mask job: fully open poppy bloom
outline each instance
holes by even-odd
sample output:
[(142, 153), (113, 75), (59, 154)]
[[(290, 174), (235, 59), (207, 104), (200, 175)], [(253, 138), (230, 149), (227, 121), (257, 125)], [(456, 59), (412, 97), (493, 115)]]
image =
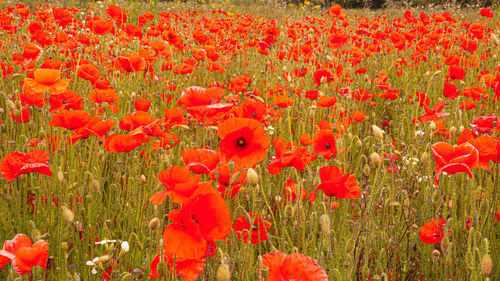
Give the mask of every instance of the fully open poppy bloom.
[[(265, 241), (269, 240), (268, 236), (269, 230), (272, 225), (272, 223), (268, 221), (263, 218), (262, 214), (256, 214), (252, 212), (248, 212), (251, 220), (253, 221), (252, 224), (246, 220), (244, 215), (239, 216), (235, 221), (233, 226), (233, 230), (236, 234), (237, 238), (245, 243), (257, 244), (261, 241)], [(248, 239), (250, 235), (250, 240)]]
[(276, 158), (272, 160), (268, 166), (268, 170), (270, 174), (275, 175), (280, 173), (283, 167), (293, 167), (302, 172), (305, 170), (305, 166), (313, 160), (311, 153), (309, 150), (299, 146), (296, 142), (291, 142), (287, 143), (283, 138), (278, 137), (272, 141), (274, 147), (276, 151)]
[(61, 109), (65, 109), (82, 110), (83, 108), (83, 98), (77, 93), (71, 90), (67, 89), (60, 93), (54, 94), (50, 94), (49, 98), (49, 102), (50, 106), (49, 113), (53, 113)]
[(116, 66), (118, 69), (122, 69), (127, 72), (135, 72), (142, 71), (144, 70), (146, 66), (146, 61), (141, 55), (137, 54), (123, 53), (118, 57)]
[(70, 79), (61, 79), (61, 74), (60, 70), (52, 69), (38, 68), (33, 72), (34, 78), (25, 78), (24, 82), (26, 87), (30, 88), (31, 91), (36, 92), (42, 92), (59, 93), (65, 90), (69, 85)]
[(307, 193), (303, 186), (294, 182), (293, 178), (292, 177), (285, 182), (283, 190), (283, 194), (285, 199), (290, 202), (295, 202), (298, 196), (301, 201), (305, 201), (307, 196)]
[(445, 102), (439, 102), (435, 104), (434, 104), (432, 108), (427, 108), (429, 107), (425, 106), (424, 107), (426, 113), (417, 119), (421, 122), (426, 122), (438, 120), (443, 118), (449, 115), (449, 113), (443, 112), (442, 113), (442, 109), (448, 104)]
[(123, 135), (119, 134), (108, 135), (105, 139), (105, 144), (104, 149), (114, 153), (129, 152), (133, 150), (144, 143), (149, 141), (149, 138), (143, 135), (139, 134), (127, 134)]
[(328, 196), (336, 196), (337, 198), (350, 199), (357, 199), (361, 195), (361, 191), (356, 180), (355, 176), (348, 173), (344, 174), (338, 167), (334, 166), (321, 167), (319, 171), (320, 174), (321, 182), (315, 190), (310, 193), (309, 197), (309, 201), (312, 202), (316, 199), (316, 194), (318, 190), (322, 190)]
[(233, 108), (233, 104), (229, 103), (220, 103), (225, 93), (224, 89), (217, 87), (211, 87), (207, 89), (202, 87), (194, 86), (185, 89), (182, 93), (176, 105), (183, 108), (198, 122), (211, 124), (212, 123), (220, 120)]
[(0, 268), (9, 262), (11, 262), (16, 272), (22, 275), (29, 273), (34, 266), (39, 266), (45, 269), (47, 264), (49, 246), (48, 242), (41, 240), (33, 244), (31, 240), (27, 235), (21, 234), (17, 234), (14, 239), (5, 241), (2, 250), (0, 250)]
[(174, 167), (165, 170), (160, 173), (158, 177), (161, 183), (165, 186), (166, 190), (159, 192), (157, 192), (149, 199), (153, 204), (158, 205), (162, 204), (167, 196), (170, 196), (171, 200), (176, 203), (181, 204), (191, 196), (198, 187), (198, 182), (201, 176), (198, 175), (192, 176), (188, 169), (184, 167), (176, 166), (172, 166)]
[(443, 217), (439, 219), (436, 219), (428, 222), (423, 225), (420, 229), (419, 234), (419, 236), (422, 242), (428, 244), (436, 244), (441, 242), (445, 235), (445, 229), (446, 223)]
[(73, 111), (61, 109), (58, 113), (54, 115), (49, 123), (49, 126), (54, 127), (60, 127), (72, 130), (78, 129), (84, 127), (90, 120), (91, 116), (88, 112), (84, 111)]
[(313, 137), (313, 151), (323, 156), (326, 160), (336, 157), (337, 153), (335, 132), (331, 129), (321, 129), (316, 132)]
[(288, 256), (280, 251), (276, 251), (271, 253), (265, 254), (262, 257), (263, 266), (269, 268), (269, 273), (266, 281), (298, 280), (305, 281), (328, 281), (328, 277), (325, 271), (310, 257), (306, 255), (295, 253)]
[(434, 169), (436, 172), (434, 183), (435, 186), (439, 185), (439, 178), (442, 172), (446, 172), (448, 174), (453, 174), (463, 172), (465, 172), (472, 178), (471, 170), (477, 168), (479, 164), (479, 152), (474, 146), (468, 143), (463, 143), (454, 147), (447, 143), (443, 142), (439, 142), (432, 145), (431, 150), (437, 165)]
[(4, 156), (0, 164), (0, 168), (1, 176), (5, 179), (10, 183), (20, 175), (29, 173), (33, 172), (42, 174), (52, 176), (52, 172), (47, 161), (50, 157), (50, 153), (40, 150), (32, 150), (28, 153), (16, 152), (11, 152)]
[(219, 150), (221, 154), (226, 161), (232, 161), (237, 165), (243, 167), (253, 167), (260, 162), (266, 157), (266, 151), (270, 144), (270, 139), (260, 122), (253, 119), (243, 118), (231, 118), (219, 124), (218, 130), (218, 134), (221, 139)]

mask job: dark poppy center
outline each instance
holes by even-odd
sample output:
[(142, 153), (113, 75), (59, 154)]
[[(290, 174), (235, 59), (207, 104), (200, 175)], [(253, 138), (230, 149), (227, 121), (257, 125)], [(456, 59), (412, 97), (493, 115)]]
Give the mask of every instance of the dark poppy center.
[(330, 143), (326, 143), (325, 146), (327, 149), (330, 149), (331, 146)]
[(236, 141), (237, 145), (240, 147), (244, 147), (246, 144), (246, 139), (244, 137), (240, 136)]
[(251, 113), (252, 117), (256, 117), (256, 113), (254, 112)]

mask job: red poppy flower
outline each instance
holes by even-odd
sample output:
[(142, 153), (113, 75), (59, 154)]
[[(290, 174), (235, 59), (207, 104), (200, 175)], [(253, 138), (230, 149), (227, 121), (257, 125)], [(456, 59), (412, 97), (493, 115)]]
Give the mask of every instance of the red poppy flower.
[(27, 235), (21, 234), (17, 234), (14, 239), (5, 241), (2, 250), (0, 250), (0, 268), (10, 261), (17, 273), (23, 275), (30, 272), (34, 266), (39, 266), (45, 269), (47, 264), (49, 246), (48, 242), (41, 240), (33, 244), (31, 240)]
[(108, 135), (105, 139), (105, 144), (104, 149), (111, 152), (116, 153), (129, 152), (146, 142), (150, 140), (143, 135), (134, 134), (128, 134), (124, 135), (118, 134)]
[(313, 139), (313, 150), (317, 153), (323, 156), (326, 160), (336, 157), (337, 153), (335, 132), (330, 129), (320, 129), (314, 134)]
[(443, 142), (439, 142), (432, 145), (431, 150), (437, 165), (433, 170), (437, 172), (435, 176), (434, 185), (439, 185), (439, 178), (441, 173), (445, 172), (448, 174), (453, 174), (463, 172), (468, 173), (469, 177), (472, 178), (471, 170), (477, 168), (479, 164), (479, 154), (477, 150), (473, 145), (466, 143), (461, 144), (454, 147), (447, 143)]
[(212, 181), (218, 185), (217, 189), (222, 195), (224, 199), (232, 198), (236, 195), (241, 191), (245, 190), (244, 184), (246, 183), (247, 179), (247, 170), (240, 170), (236, 168), (231, 169), (227, 163), (223, 163), (211, 171), (209, 176)]
[(452, 100), (458, 97), (459, 93), (456, 86), (453, 84), (446, 82), (445, 82), (443, 91), (443, 95), (447, 98), (451, 100)]
[(436, 244), (441, 242), (445, 235), (445, 228), (446, 224), (445, 219), (442, 218), (434, 220), (428, 222), (423, 225), (420, 229), (419, 235), (422, 242), (428, 244)]
[(10, 117), (18, 123), (25, 123), (29, 121), (30, 119), (30, 107), (24, 107), (20, 111), (14, 112), (16, 111), (11, 112)]
[(466, 77), (465, 76), (466, 73), (464, 69), (458, 66), (453, 65), (449, 67), (448, 72), (448, 77), (449, 77), (454, 80), (462, 80)]
[(307, 196), (307, 192), (306, 191), (302, 185), (297, 185), (291, 177), (290, 179), (289, 179), (285, 182), (283, 191), (284, 197), (287, 201), (291, 202), (295, 202), (298, 196), (301, 201), (305, 201)]
[(482, 8), (480, 11), (479, 15), (484, 16), (482, 17), (493, 18), (494, 14), (494, 12), (490, 9), (486, 8)]
[(237, 165), (243, 167), (253, 167), (260, 162), (266, 157), (266, 151), (270, 144), (270, 139), (262, 126), (258, 121), (246, 118), (231, 118), (219, 124), (218, 130), (218, 134), (221, 139), (220, 146), (220, 153), (226, 161), (233, 161)]
[(269, 269), (269, 273), (266, 281), (298, 280), (305, 281), (328, 281), (328, 277), (325, 271), (310, 257), (306, 255), (295, 253), (297, 254), (286, 255), (280, 251), (276, 251), (271, 253), (262, 255), (262, 259), (263, 265)]
[(36, 92), (42, 92), (59, 93), (63, 91), (68, 87), (69, 83), (69, 79), (60, 79), (61, 74), (60, 70), (52, 69), (39, 68), (34, 71), (34, 78), (25, 78), (24, 82), (26, 87), (30, 88), (31, 91)]
[(54, 127), (60, 127), (72, 130), (78, 129), (84, 127), (90, 120), (91, 116), (88, 112), (84, 111), (71, 111), (62, 109), (58, 113), (54, 115), (49, 123), (49, 126)]
[(488, 114), (486, 115), (480, 116), (472, 120), (470, 124), (473, 128), (473, 131), (475, 135), (486, 134), (491, 135), (495, 129), (495, 131), (500, 131), (500, 120), (498, 116)]
[(127, 72), (137, 72), (142, 71), (144, 70), (146, 66), (146, 62), (144, 58), (141, 55), (137, 54), (124, 53), (118, 57), (117, 61), (118, 63), (117, 68), (125, 70)]
[(49, 110), (50, 113), (53, 113), (61, 109), (66, 109), (83, 110), (83, 98), (78, 94), (71, 90), (67, 89), (61, 93), (55, 94), (50, 94), (49, 99), (49, 104), (52, 106)]
[(322, 190), (327, 196), (336, 196), (337, 198), (350, 199), (357, 199), (361, 195), (361, 191), (356, 180), (355, 176), (348, 173), (344, 174), (338, 167), (334, 166), (321, 167), (319, 171), (320, 174), (321, 182), (315, 190), (310, 193), (309, 198), (309, 202), (313, 202), (316, 198), (316, 194), (318, 190)]
[(170, 197), (172, 201), (179, 204), (183, 204), (195, 191), (197, 189), (199, 180), (201, 176), (198, 175), (192, 176), (188, 169), (184, 167), (176, 166), (173, 167), (165, 170), (160, 173), (158, 177), (161, 183), (165, 186), (166, 190), (159, 192), (157, 192), (149, 199), (153, 204), (158, 205), (162, 204), (167, 196), (171, 196)]
[(32, 150), (28, 153), (16, 152), (11, 152), (4, 156), (0, 164), (0, 168), (1, 176), (5, 179), (10, 183), (20, 175), (29, 173), (33, 172), (42, 174), (52, 176), (52, 172), (47, 161), (50, 157), (50, 154), (44, 151), (40, 150)]
[(93, 84), (98, 80), (100, 79), (100, 75), (99, 68), (92, 64), (88, 63), (89, 64), (83, 64), (78, 67), (77, 73), (77, 77), (90, 81)]
[(142, 111), (147, 112), (149, 109), (152, 102), (151, 100), (136, 98), (134, 104), (134, 108), (138, 111)]
[(197, 149), (185, 149), (181, 151), (181, 154), (185, 164), (192, 173), (199, 174), (208, 174), (214, 169), (215, 169), (220, 159), (217, 151), (205, 148), (199, 148)]
[(448, 104), (445, 102), (439, 102), (435, 104), (434, 104), (432, 108), (428, 108), (427, 106), (424, 106), (426, 113), (418, 118), (419, 122), (424, 122), (435, 121), (443, 118), (449, 115), (449, 113), (443, 112), (442, 113), (442, 109)]
[[(248, 212), (250, 219), (254, 222), (251, 224), (247, 221), (244, 215), (239, 216), (235, 221), (233, 226), (233, 230), (236, 234), (237, 238), (245, 243), (257, 244), (261, 241), (265, 241), (269, 240), (268, 236), (269, 230), (272, 225), (272, 223), (266, 220), (264, 220), (262, 214), (256, 214), (252, 212)], [(248, 239), (250, 235), (250, 240)]]
[(221, 240), (225, 239), (231, 232), (231, 217), (229, 208), (217, 190), (209, 182), (205, 182), (199, 184), (194, 194), (184, 201), (180, 210), (174, 210), (169, 213), (169, 219), (178, 224), (183, 226), (192, 233), (196, 233), (200, 235), (208, 241)]
[(497, 157), (497, 153), (496, 142), (495, 138), (487, 136), (483, 136), (475, 137), (470, 129), (465, 129), (457, 140), (457, 144), (468, 143), (474, 146), (477, 150), (479, 154), (479, 161), (478, 168), (485, 169), (493, 169), (489, 164), (489, 160), (495, 160)]
[(276, 158), (272, 160), (268, 166), (268, 170), (270, 174), (275, 175), (280, 173), (283, 167), (293, 167), (302, 172), (305, 170), (305, 166), (313, 160), (312, 158), (311, 152), (304, 148), (299, 146), (296, 142), (291, 142), (287, 143), (283, 138), (278, 137), (272, 141), (274, 147), (276, 151)]

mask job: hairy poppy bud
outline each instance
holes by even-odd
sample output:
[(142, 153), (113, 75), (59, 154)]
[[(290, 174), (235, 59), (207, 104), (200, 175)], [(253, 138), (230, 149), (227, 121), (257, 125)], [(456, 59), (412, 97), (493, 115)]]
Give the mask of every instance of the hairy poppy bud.
[(68, 222), (72, 222), (74, 219), (74, 214), (70, 209), (65, 206), (63, 206), (62, 209), (62, 217)]
[(434, 121), (431, 121), (429, 125), (430, 130), (434, 131), (436, 129), (436, 125)]
[(424, 152), (421, 157), (421, 160), (422, 164), (427, 165), (429, 160), (429, 153), (425, 152)]
[(500, 46), (500, 41), (498, 37), (497, 37), (495, 33), (491, 33), (491, 40), (494, 45), (499, 46)]
[(363, 169), (363, 174), (367, 177), (369, 177), (371, 170), (370, 172), (370, 168), (368, 164), (365, 164), (364, 168)]
[(157, 266), (157, 271), (161, 278), (167, 275), (168, 271), (168, 267), (166, 262), (162, 261), (160, 261)]
[(259, 182), (259, 176), (253, 168), (249, 168), (247, 172), (247, 181), (250, 186), (253, 187), (257, 186)]
[(65, 181), (64, 180), (64, 173), (60, 170), (59, 169), (57, 176), (58, 180), (61, 182)]
[(448, 251), (450, 244), (450, 242), (447, 235), (442, 241), (440, 247), (441, 245), (441, 250), (444, 254), (445, 253)]
[(143, 184), (146, 183), (146, 179), (145, 175), (141, 175), (139, 178), (142, 182)]
[(67, 243), (66, 242), (62, 242), (60, 245), (62, 250), (65, 251), (69, 249), (67, 248), (69, 248)]
[(111, 257), (108, 255), (102, 255), (104, 256), (100, 256), (98, 260), (101, 264), (106, 264), (110, 261)]
[(383, 130), (378, 127), (379, 126), (373, 125), (372, 124), (372, 128), (374, 136), (379, 139), (383, 139), (383, 134), (384, 134)]
[(380, 166), (382, 162), (381, 158), (379, 154), (375, 152), (372, 152), (370, 155), (370, 159), (372, 164), (376, 167), (379, 167)]
[(231, 274), (229, 270), (229, 266), (226, 264), (222, 263), (218, 266), (216, 274), (216, 280), (219, 281), (229, 281), (231, 278)]
[(330, 234), (331, 230), (331, 221), (328, 215), (327, 214), (323, 214), (320, 218), (319, 221), (320, 227), (323, 234)]
[(459, 128), (459, 133), (462, 134), (465, 129), (465, 127), (461, 125)]
[(11, 111), (16, 111), (16, 109), (17, 109), (15, 104), (12, 100), (8, 99), (10, 100), (6, 100), (6, 102), (7, 108)]
[(100, 185), (99, 181), (95, 180), (93, 180), (92, 183), (92, 188), (95, 193), (100, 193)]
[(32, 240), (37, 241), (41, 239), (42, 235), (40, 231), (37, 228), (33, 228), (31, 232), (31, 236)]
[(284, 216), (287, 218), (291, 218), (293, 217), (295, 213), (295, 209), (292, 205), (288, 204), (285, 208), (284, 212)]
[(488, 275), (491, 273), (493, 265), (493, 262), (491, 256), (488, 254), (484, 254), (481, 261), (481, 270), (484, 275)]
[(152, 231), (156, 231), (158, 228), (160, 224), (160, 220), (156, 217), (152, 219), (151, 219), (148, 224), (149, 229)]
[(439, 258), (441, 254), (441, 252), (437, 250), (433, 250), (432, 253), (432, 254), (435, 258)]

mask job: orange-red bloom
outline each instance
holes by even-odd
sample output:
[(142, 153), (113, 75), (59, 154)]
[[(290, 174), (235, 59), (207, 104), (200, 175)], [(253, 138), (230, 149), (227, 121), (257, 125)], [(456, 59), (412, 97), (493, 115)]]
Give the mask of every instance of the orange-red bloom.
[(471, 170), (477, 168), (479, 164), (479, 154), (477, 150), (473, 145), (466, 143), (461, 144), (454, 147), (447, 143), (443, 142), (439, 142), (431, 146), (432, 153), (437, 165), (434, 169), (436, 172), (434, 183), (435, 186), (439, 185), (439, 178), (442, 172), (446, 172), (448, 174), (453, 174), (463, 172), (465, 172), (472, 178)]
[(325, 271), (310, 257), (306, 255), (295, 253), (288, 256), (280, 251), (276, 251), (271, 253), (262, 255), (262, 259), (263, 265), (269, 269), (269, 273), (266, 281), (300, 280), (303, 281), (328, 281), (328, 277)]
[(31, 91), (36, 92), (48, 92), (56, 94), (61, 92), (65, 90), (69, 85), (69, 79), (61, 79), (61, 74), (60, 70), (52, 69), (39, 68), (34, 71), (34, 78), (25, 78), (24, 82), (26, 87), (28, 87)]
[(270, 144), (270, 139), (266, 132), (260, 123), (254, 119), (242, 118), (231, 118), (219, 124), (218, 134), (221, 139), (220, 146), (220, 153), (226, 161), (232, 161), (237, 165), (243, 167), (253, 167), (260, 162), (266, 157), (266, 151)]
[(31, 240), (27, 235), (21, 234), (17, 234), (14, 239), (5, 241), (2, 250), (0, 250), (0, 268), (4, 266), (6, 263), (11, 262), (16, 272), (22, 275), (29, 273), (34, 266), (39, 266), (45, 269), (47, 264), (49, 246), (48, 242), (41, 240), (33, 244)]
[(28, 153), (16, 152), (11, 152), (4, 156), (0, 164), (0, 168), (1, 176), (5, 179), (10, 183), (20, 175), (29, 173), (33, 172), (42, 174), (52, 176), (52, 172), (47, 161), (50, 157), (50, 153), (40, 150), (32, 150)]
[[(237, 238), (245, 243), (257, 244), (261, 241), (265, 241), (269, 240), (268, 235), (269, 230), (272, 225), (272, 223), (268, 221), (263, 218), (262, 214), (256, 214), (252, 212), (248, 212), (250, 219), (253, 221), (251, 225), (246, 219), (244, 215), (239, 216), (235, 221), (233, 226), (233, 230), (236, 234)], [(248, 239), (250, 235), (250, 240)]]
[(166, 196), (170, 196), (172, 201), (179, 204), (183, 204), (195, 191), (197, 189), (199, 180), (201, 176), (198, 175), (192, 176), (188, 169), (184, 167), (176, 166), (173, 167), (165, 170), (160, 173), (158, 177), (161, 183), (165, 186), (166, 190), (159, 192), (157, 192), (149, 199), (153, 204), (158, 205), (162, 204), (166, 198)]
[(312, 202), (316, 199), (316, 194), (318, 190), (322, 190), (327, 196), (334, 196), (338, 198), (351, 199), (357, 199), (361, 195), (361, 191), (356, 180), (355, 176), (348, 173), (344, 174), (338, 167), (334, 166), (321, 167), (319, 171), (320, 174), (321, 182), (318, 186), (309, 196), (309, 201)]
[(436, 244), (441, 242), (445, 235), (445, 228), (446, 224), (445, 219), (441, 218), (439, 219), (433, 220), (426, 223), (420, 228), (419, 235), (422, 242), (428, 244)]

